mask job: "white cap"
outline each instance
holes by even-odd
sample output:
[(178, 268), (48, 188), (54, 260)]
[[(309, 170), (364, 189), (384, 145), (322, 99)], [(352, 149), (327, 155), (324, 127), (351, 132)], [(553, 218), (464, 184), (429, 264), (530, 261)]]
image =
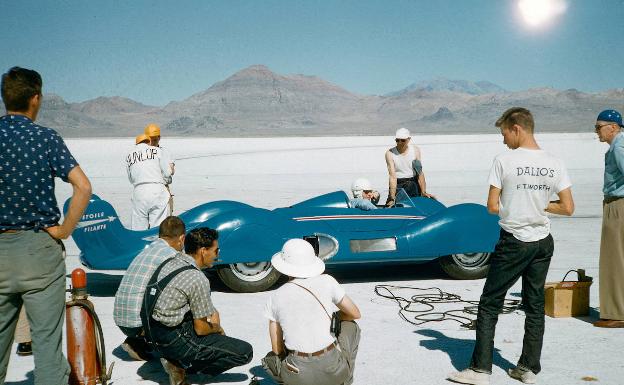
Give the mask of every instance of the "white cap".
[(406, 139), (410, 138), (410, 133), (408, 129), (403, 127), (397, 130), (395, 136), (396, 139)]
[(276, 270), (288, 276), (298, 278), (308, 278), (317, 276), (323, 273), (325, 266), (324, 262), (315, 255), (314, 249), (310, 243), (302, 239), (289, 239), (283, 246), (281, 251), (272, 256), (271, 263)]

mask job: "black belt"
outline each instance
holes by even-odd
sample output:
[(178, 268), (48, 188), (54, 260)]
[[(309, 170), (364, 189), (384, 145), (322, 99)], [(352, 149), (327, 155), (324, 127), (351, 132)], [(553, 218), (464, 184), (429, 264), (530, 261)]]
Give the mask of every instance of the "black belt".
[(604, 201), (602, 201), (606, 204), (611, 203), (613, 202), (621, 199), (624, 198), (624, 197), (610, 196), (604, 196)]

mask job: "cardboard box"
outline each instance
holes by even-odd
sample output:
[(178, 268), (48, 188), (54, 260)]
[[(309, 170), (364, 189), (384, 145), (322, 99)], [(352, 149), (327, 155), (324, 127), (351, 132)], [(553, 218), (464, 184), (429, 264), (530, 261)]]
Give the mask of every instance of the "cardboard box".
[(561, 282), (553, 282), (545, 284), (545, 314), (551, 317), (569, 317), (589, 315), (589, 292), (592, 281), (563, 281)]

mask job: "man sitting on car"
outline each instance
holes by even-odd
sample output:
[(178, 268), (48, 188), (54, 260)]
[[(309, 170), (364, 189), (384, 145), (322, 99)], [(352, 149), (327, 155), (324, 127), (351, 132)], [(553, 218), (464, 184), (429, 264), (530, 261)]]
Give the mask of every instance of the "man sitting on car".
[(349, 207), (353, 208), (357, 208), (368, 211), (369, 210), (377, 209), (376, 204), (379, 200), (380, 196), (379, 192), (372, 189), (372, 186), (369, 180), (365, 178), (358, 178), (353, 182), (351, 187), (352, 193), (354, 198), (349, 201)]

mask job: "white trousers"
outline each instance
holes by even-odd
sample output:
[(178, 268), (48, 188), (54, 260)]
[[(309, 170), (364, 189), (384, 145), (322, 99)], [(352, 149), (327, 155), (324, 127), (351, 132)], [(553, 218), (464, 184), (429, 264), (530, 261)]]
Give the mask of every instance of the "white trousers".
[(168, 204), (170, 196), (164, 184), (151, 183), (149, 184), (143, 184), (135, 186), (132, 197), (133, 210), (131, 220), (131, 230), (145, 230), (149, 228), (156, 227), (168, 216)]

